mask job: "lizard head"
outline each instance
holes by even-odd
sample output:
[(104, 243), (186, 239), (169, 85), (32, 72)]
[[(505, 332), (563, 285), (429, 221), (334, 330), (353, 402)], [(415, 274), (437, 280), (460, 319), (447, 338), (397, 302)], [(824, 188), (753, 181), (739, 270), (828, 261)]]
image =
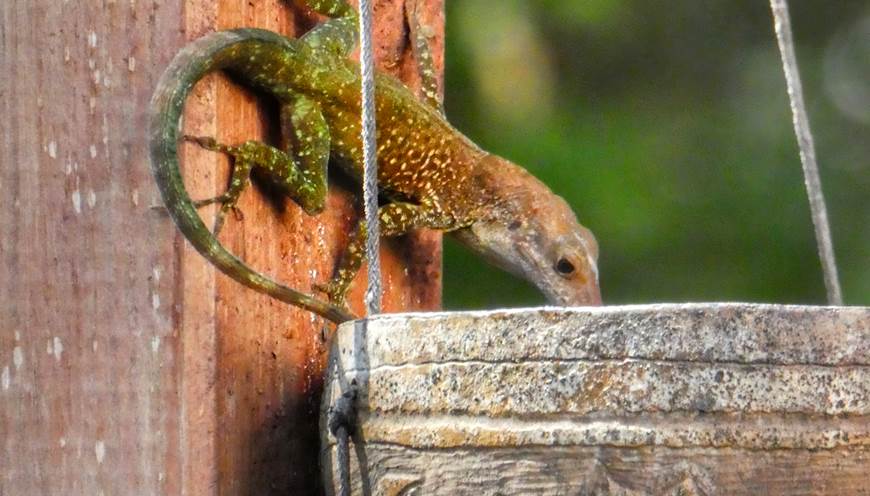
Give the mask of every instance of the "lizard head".
[(575, 215), (567, 203), (536, 178), (520, 167), (500, 157), (488, 155), (479, 162), (478, 186), (485, 192), (486, 206), (472, 225), (454, 232), (457, 238), (493, 264), (531, 282), (546, 296), (550, 303), (561, 305), (601, 305), (597, 266), (598, 246), (592, 233), (578, 222)]

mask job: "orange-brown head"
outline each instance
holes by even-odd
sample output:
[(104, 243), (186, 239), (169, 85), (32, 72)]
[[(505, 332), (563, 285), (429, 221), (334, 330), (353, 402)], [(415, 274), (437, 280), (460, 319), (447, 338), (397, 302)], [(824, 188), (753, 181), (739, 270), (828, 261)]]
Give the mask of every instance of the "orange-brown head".
[(577, 305), (601, 305), (597, 266), (598, 245), (591, 231), (579, 224), (574, 213), (563, 199), (555, 194), (540, 181), (519, 166), (497, 156), (487, 155), (478, 164), (477, 173), (485, 204), (475, 222), (468, 227), (455, 232), (458, 239), (495, 265), (530, 281), (554, 304), (570, 306)]

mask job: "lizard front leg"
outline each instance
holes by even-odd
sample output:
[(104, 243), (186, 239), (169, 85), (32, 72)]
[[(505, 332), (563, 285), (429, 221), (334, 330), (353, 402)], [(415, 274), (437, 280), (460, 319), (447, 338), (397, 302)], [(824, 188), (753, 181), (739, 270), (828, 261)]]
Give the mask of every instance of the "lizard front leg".
[(431, 29), (422, 23), (420, 16), (419, 0), (405, 0), (405, 19), (408, 25), (410, 39), (412, 44), (413, 52), (421, 82), (422, 101), (439, 111), (442, 116), (444, 115), (443, 103), (439, 89), (438, 80), (436, 74), (434, 60), (429, 43), (431, 35)]
[[(444, 230), (451, 230), (462, 227), (453, 216), (432, 210), (426, 206), (400, 202), (396, 202), (381, 206), (378, 210), (378, 216), (381, 235), (385, 237), (404, 235), (416, 229), (425, 228)], [(360, 221), (357, 225), (352, 239), (341, 258), (333, 279), (326, 285), (315, 285), (315, 289), (326, 293), (334, 304), (344, 305), (347, 293), (354, 278), (361, 267), (366, 257), (365, 248), (367, 233), (364, 222)]]
[(358, 41), (358, 16), (355, 10), (344, 0), (317, 0), (308, 2), (309, 7), (316, 12), (331, 17), (301, 37), (302, 41), (309, 47), (326, 55), (322, 60), (327, 63), (342, 59), (349, 56)]

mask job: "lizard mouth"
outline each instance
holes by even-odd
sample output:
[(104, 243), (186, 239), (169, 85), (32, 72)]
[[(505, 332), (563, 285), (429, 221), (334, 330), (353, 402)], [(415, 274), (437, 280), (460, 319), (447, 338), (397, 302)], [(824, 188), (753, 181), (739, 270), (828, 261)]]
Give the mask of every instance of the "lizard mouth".
[(596, 284), (587, 284), (580, 288), (571, 287), (569, 288), (562, 288), (545, 281), (536, 285), (547, 299), (549, 303), (560, 306), (599, 306), (602, 302), (600, 292)]
[(568, 287), (561, 287), (546, 280), (544, 281), (537, 281), (536, 287), (544, 294), (549, 303), (560, 306), (597, 306), (602, 304), (601, 294), (597, 284), (586, 284), (579, 288), (574, 286)]
[(583, 284), (578, 284), (573, 281), (567, 280), (551, 272), (551, 268), (549, 262), (538, 256), (524, 244), (519, 243), (515, 246), (520, 256), (523, 277), (537, 287), (546, 298), (550, 304), (561, 306), (597, 306), (602, 304), (601, 294), (596, 280), (589, 280)]

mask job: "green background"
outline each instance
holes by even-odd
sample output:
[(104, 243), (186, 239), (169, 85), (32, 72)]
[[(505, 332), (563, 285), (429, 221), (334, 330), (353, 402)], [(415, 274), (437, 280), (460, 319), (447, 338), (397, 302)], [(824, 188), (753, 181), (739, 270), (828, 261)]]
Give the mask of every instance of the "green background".
[[(446, 107), (449, 120), (485, 149), (522, 164), (569, 201), (581, 222), (595, 232), (601, 248), (600, 268), (603, 296), (607, 304), (677, 301), (743, 301), (789, 303), (824, 303), (825, 295), (785, 86), (767, 1), (630, 0), (456, 0), (447, 2)], [(870, 25), (870, 5), (860, 0), (808, 1), (791, 1), (797, 52), (829, 211), (845, 300), (849, 304), (870, 304)], [(453, 240), (445, 240), (444, 307), (452, 309), (536, 305), (544, 301), (529, 285), (482, 263)]]

